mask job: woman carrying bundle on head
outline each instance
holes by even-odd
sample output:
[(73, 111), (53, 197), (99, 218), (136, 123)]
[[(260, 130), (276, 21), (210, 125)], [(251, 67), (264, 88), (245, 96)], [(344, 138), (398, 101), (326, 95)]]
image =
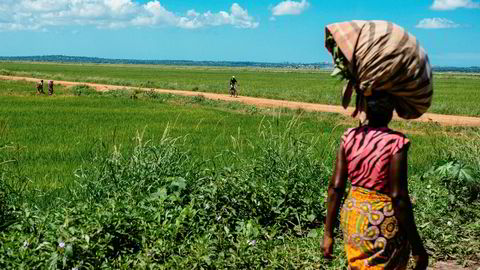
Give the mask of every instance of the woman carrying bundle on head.
[(413, 36), (400, 27), (392, 23), (383, 21), (352, 21), (327, 25), (326, 30), (326, 47), (333, 56), (335, 67), (334, 74), (349, 80), (343, 91), (342, 104), (346, 108), (349, 103), (354, 89), (356, 93), (356, 107), (352, 116), (360, 117), (360, 126), (346, 131), (342, 137), (333, 175), (328, 190), (328, 202), (324, 238), (324, 256), (329, 259), (332, 255), (334, 240), (334, 226), (346, 187), (347, 178), (351, 181), (352, 186), (342, 208), (340, 217), (349, 269), (406, 269), (411, 250), (416, 262), (416, 269), (426, 269), (428, 262), (428, 256), (416, 227), (407, 184), (407, 154), (410, 142), (402, 133), (391, 130), (388, 126), (395, 110), (399, 117), (411, 119), (420, 117), (430, 106), (433, 92), (431, 68), (426, 53)]

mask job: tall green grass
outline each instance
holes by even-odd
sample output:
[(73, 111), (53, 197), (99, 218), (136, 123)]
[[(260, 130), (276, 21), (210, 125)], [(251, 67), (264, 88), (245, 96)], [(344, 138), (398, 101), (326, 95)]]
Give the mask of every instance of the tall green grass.
[[(260, 141), (254, 142), (250, 147), (258, 148), (258, 156), (247, 158), (238, 154), (238, 140), (229, 151), (220, 152), (210, 160), (197, 159), (192, 153), (181, 146), (182, 139), (169, 137), (165, 132), (156, 144), (145, 140), (139, 133), (133, 150), (127, 155), (116, 149), (110, 155), (97, 156), (93, 165), (79, 168), (76, 172), (78, 178), (75, 185), (70, 188), (68, 197), (50, 201), (50, 207), (42, 210), (28, 203), (18, 208), (7, 208), (10, 214), (6, 219), (13, 223), (1, 232), (3, 244), (0, 248), (0, 264), (7, 268), (28, 268), (32, 266), (59, 268), (112, 268), (143, 267), (184, 269), (189, 268), (232, 268), (286, 267), (315, 264), (342, 266), (341, 261), (325, 262), (319, 254), (311, 253), (308, 261), (290, 261), (290, 250), (285, 254), (285, 246), (294, 247), (307, 237), (317, 242), (321, 231), (314, 229), (319, 227), (324, 214), (323, 204), (328, 170), (315, 155), (315, 146), (308, 138), (298, 135), (300, 130), (291, 121), (284, 131), (277, 130), (272, 123), (260, 129)], [(15, 206), (15, 198), (10, 203)]]
[[(14, 84), (8, 82), (6, 86), (21, 90), (14, 95), (7, 94), (0, 97), (0, 119), (4, 127), (0, 139), (0, 143), (7, 146), (1, 153), (7, 159), (14, 159), (20, 162), (24, 171), (28, 173), (29, 187), (50, 190), (68, 186), (73, 180), (73, 171), (94, 156), (97, 152), (111, 151), (114, 146), (121, 149), (127, 149), (133, 145), (136, 133), (145, 131), (145, 137), (154, 141), (160, 137), (164, 129), (168, 124), (172, 136), (182, 136), (198, 157), (209, 158), (233, 143), (232, 137), (238, 146), (248, 145), (250, 141), (254, 141), (257, 135), (256, 131), (262, 122), (274, 118), (279, 129), (283, 129), (292, 116), (268, 110), (265, 116), (253, 107), (238, 104), (222, 103), (195, 98), (178, 98), (174, 96), (149, 93), (138, 94), (139, 98), (133, 100), (131, 91), (116, 92), (100, 94), (81, 87), (62, 90), (66, 93), (53, 96), (37, 96), (26, 90), (23, 96), (19, 96), (29, 84), (18, 82)], [(334, 117), (328, 117), (322, 122), (318, 122), (312, 117), (305, 126), (307, 132), (312, 134), (318, 130), (328, 131), (328, 127), (333, 126)], [(241, 153), (252, 151), (245, 146)], [(238, 113), (231, 112), (238, 109)]]
[[(113, 146), (127, 149), (133, 145), (136, 133), (145, 130), (145, 137), (154, 141), (159, 137), (165, 127), (169, 124), (172, 136), (182, 136), (196, 155), (207, 159), (234, 143), (242, 148), (241, 153), (253, 155), (253, 150), (247, 146), (258, 138), (257, 130), (264, 121), (273, 121), (280, 129), (284, 129), (288, 121), (299, 112), (302, 116), (303, 131), (313, 137), (318, 136), (324, 144), (330, 144), (336, 141), (344, 130), (355, 123), (335, 114), (307, 113), (299, 111), (261, 109), (236, 103), (217, 102), (196, 97), (185, 98), (148, 92), (140, 93), (130, 90), (99, 93), (81, 86), (67, 89), (59, 88), (55, 96), (36, 96), (30, 87), (32, 83), (0, 81), (0, 121), (4, 124), (0, 142), (9, 147), (2, 151), (4, 156), (21, 161), (22, 166), (28, 174), (32, 188), (48, 189), (60, 188), (71, 183), (75, 169), (98, 152), (111, 151)], [(405, 132), (412, 138), (411, 159), (415, 165), (411, 169), (413, 173), (419, 173), (429, 169), (435, 159), (438, 146), (443, 143), (437, 134), (444, 132), (469, 134), (479, 129), (473, 128), (445, 128), (430, 124), (403, 122), (394, 122), (392, 126)]]
[[(109, 93), (95, 93), (84, 87), (79, 87), (54, 96), (34, 96), (28, 91), (11, 94), (7, 91), (0, 95), (0, 268), (88, 268), (302, 268), (345, 269), (341, 238), (337, 239), (336, 260), (328, 262), (322, 258), (321, 243), (327, 182), (331, 174), (334, 155), (341, 133), (354, 122), (334, 114), (306, 113), (299, 111), (253, 109), (249, 106), (206, 100), (198, 97), (184, 98), (150, 92), (142, 93), (128, 90)], [(480, 204), (478, 196), (480, 137), (478, 128), (442, 127), (434, 124), (395, 122), (391, 126), (406, 133), (412, 141), (409, 156), (410, 191), (414, 202), (416, 220), (428, 249), (436, 259), (478, 260), (480, 232)], [(18, 91), (31, 84), (18, 82), (7, 84)]]
[[(259, 150), (256, 155), (248, 157), (238, 154), (238, 144), (233, 145), (207, 161), (197, 158), (184, 146), (182, 138), (171, 138), (166, 130), (155, 144), (138, 134), (133, 150), (126, 153), (114, 148), (109, 154), (96, 156), (90, 165), (78, 167), (76, 184), (70, 187), (68, 197), (60, 197), (50, 202), (50, 207), (41, 209), (22, 198), (21, 190), (16, 193), (2, 191), (5, 196), (2, 217), (8, 224), (1, 229), (0, 264), (5, 268), (29, 268), (33, 267), (69, 269), (74, 268), (169, 268), (303, 268), (344, 269), (346, 265), (341, 247), (342, 242), (338, 238), (336, 252), (339, 256), (333, 262), (322, 259), (320, 246), (325, 209), (325, 196), (336, 144), (323, 145), (302, 132), (303, 128), (293, 120), (282, 131), (275, 128), (275, 123), (267, 123), (260, 128), (258, 139), (249, 146)], [(411, 190), (417, 222), (428, 249), (437, 258), (475, 259), (479, 248), (480, 210), (478, 197), (452, 197), (458, 194), (471, 194), (460, 186), (444, 184), (463, 180), (453, 173), (448, 179), (439, 174), (426, 174), (411, 176)], [(472, 177), (480, 176), (474, 151), (469, 157), (458, 161), (464, 168), (468, 166)], [(16, 176), (4, 171), (2, 181), (15, 180)], [(439, 155), (437, 161), (448, 158), (452, 152)], [(319, 146), (324, 151), (322, 156), (317, 155)], [(480, 150), (477, 142), (473, 151)], [(41, 193), (36, 196), (49, 196)]]

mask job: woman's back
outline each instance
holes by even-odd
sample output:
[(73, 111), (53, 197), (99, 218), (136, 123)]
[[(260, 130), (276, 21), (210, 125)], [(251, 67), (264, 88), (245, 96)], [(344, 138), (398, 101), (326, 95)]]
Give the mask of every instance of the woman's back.
[(354, 186), (362, 187), (378, 191), (385, 194), (389, 193), (388, 177), (389, 167), (391, 157), (404, 147), (409, 144), (409, 140), (401, 133), (397, 132), (385, 127), (377, 128), (366, 126), (349, 129), (345, 132), (342, 138), (342, 142), (348, 167), (348, 177)]

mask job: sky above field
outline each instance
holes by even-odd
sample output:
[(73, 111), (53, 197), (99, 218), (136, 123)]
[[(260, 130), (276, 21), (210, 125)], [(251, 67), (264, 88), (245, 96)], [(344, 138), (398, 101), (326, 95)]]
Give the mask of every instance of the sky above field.
[(432, 64), (438, 66), (480, 66), (480, 0), (371, 0), (367, 1), (353, 0), (338, 1), (310, 0), (285, 1), (273, 0), (196, 0), (162, 0), (158, 1), (136, 0), (0, 0), (0, 56), (22, 56), (55, 54), (112, 58), (171, 60), (255, 61), (264, 62), (331, 62), (331, 58), (324, 48), (324, 26), (331, 23), (356, 19), (361, 20), (388, 20), (400, 25), (416, 36), (428, 53)]

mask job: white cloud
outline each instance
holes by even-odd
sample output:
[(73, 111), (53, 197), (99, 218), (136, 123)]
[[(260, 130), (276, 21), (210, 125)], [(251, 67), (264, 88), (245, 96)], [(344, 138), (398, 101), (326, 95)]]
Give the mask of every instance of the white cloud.
[(68, 1), (64, 0), (22, 0), (20, 1), (19, 1), (21, 6), (28, 10), (36, 12), (45, 12), (59, 10), (63, 9), (68, 5)]
[(452, 28), (455, 28), (460, 26), (460, 25), (450, 20), (443, 18), (425, 18), (427, 19), (422, 19), (416, 26), (417, 28), (432, 29)]
[(435, 0), (430, 8), (434, 10), (453, 10), (459, 8), (480, 8), (480, 3), (476, 2), (474, 2), (471, 0)]
[(307, 0), (303, 0), (300, 2), (288, 0), (281, 2), (272, 8), (272, 13), (274, 16), (291, 15), (298, 15), (305, 11), (310, 5), (310, 4)]
[(193, 9), (187, 11), (187, 16), (194, 17), (196, 17), (200, 15), (199, 13), (198, 13)]
[(241, 6), (236, 3), (234, 3), (231, 8), (231, 24), (237, 27), (238, 28), (254, 28), (258, 27), (259, 23), (255, 21), (253, 17), (249, 16), (247, 10), (243, 9)]
[(210, 26), (231, 25), (237, 28), (254, 28), (258, 27), (259, 23), (255, 21), (255, 19), (249, 15), (247, 10), (243, 9), (241, 6), (234, 2), (231, 7), (230, 13), (225, 11), (221, 11), (217, 13), (213, 13), (210, 11), (201, 14), (193, 10), (187, 11), (187, 17), (183, 17), (179, 18), (178, 26), (184, 28), (192, 29), (197, 28)]
[(105, 0), (105, 5), (111, 9), (114, 13), (120, 14), (124, 14), (134, 12), (136, 8), (135, 4), (129, 0)]
[(0, 0), (0, 31), (39, 30), (54, 26), (91, 25), (100, 28), (122, 28), (131, 26), (142, 27), (169, 26), (189, 29), (225, 25), (231, 25), (238, 28), (256, 28), (259, 24), (246, 10), (236, 3), (232, 4), (229, 12), (225, 11), (212, 12), (208, 11), (201, 13), (192, 9), (187, 11), (183, 16), (169, 10), (157, 0), (142, 4), (131, 0)]
[(132, 20), (133, 25), (161, 25), (159, 24), (173, 25), (182, 28), (189, 29), (193, 29), (210, 26), (231, 25), (238, 28), (254, 28), (258, 27), (259, 23), (255, 21), (255, 19), (249, 15), (247, 10), (243, 9), (239, 4), (235, 3), (231, 6), (230, 12), (222, 11), (215, 13), (208, 11), (201, 14), (194, 10), (188, 10), (185, 16), (178, 16), (162, 7), (160, 3), (156, 1), (145, 4), (145, 9), (148, 11), (149, 15), (142, 15)]

